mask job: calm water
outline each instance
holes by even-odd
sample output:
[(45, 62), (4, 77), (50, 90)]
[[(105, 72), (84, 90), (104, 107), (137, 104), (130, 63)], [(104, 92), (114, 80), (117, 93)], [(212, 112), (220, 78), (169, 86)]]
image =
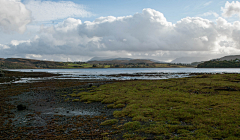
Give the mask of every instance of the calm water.
[[(62, 74), (62, 76), (55, 77), (50, 79), (70, 79), (89, 80), (122, 80), (143, 79), (148, 80), (165, 79), (174, 78), (189, 77), (191, 73), (240, 73), (240, 69), (238, 68), (109, 68), (105, 69), (104, 68), (100, 69), (16, 69), (11, 71), (33, 72), (45, 72)], [(25, 78), (15, 82), (30, 82), (47, 79), (49, 78), (40, 78), (42, 79), (36, 78)]]
[(109, 68), (105, 69), (104, 68), (100, 69), (16, 69), (11, 71), (13, 71), (32, 72), (30, 71), (37, 72), (42, 72), (57, 73), (67, 75), (104, 75), (121, 74), (125, 74), (144, 73), (240, 73), (240, 68)]

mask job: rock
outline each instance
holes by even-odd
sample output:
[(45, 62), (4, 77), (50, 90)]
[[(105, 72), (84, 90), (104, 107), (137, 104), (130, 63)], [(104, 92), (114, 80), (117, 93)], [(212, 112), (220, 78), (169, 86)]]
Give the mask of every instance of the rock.
[(0, 71), (0, 77), (4, 77), (4, 73), (1, 73)]
[(25, 110), (26, 108), (26, 106), (21, 104), (19, 105), (17, 105), (17, 109), (20, 111), (21, 110)]

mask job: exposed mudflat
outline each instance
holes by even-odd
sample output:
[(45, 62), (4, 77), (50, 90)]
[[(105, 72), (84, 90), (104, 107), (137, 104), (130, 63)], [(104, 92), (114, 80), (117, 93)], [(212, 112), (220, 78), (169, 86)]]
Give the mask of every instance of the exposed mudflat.
[[(19, 111), (15, 109), (10, 110), (16, 115), (14, 119), (14, 125), (19, 126), (29, 126), (29, 124), (32, 126), (44, 126), (46, 125), (46, 121), (50, 118), (52, 118), (57, 115), (62, 115), (67, 117), (80, 116), (78, 115), (84, 116), (89, 115), (87, 116), (111, 115), (113, 115), (112, 114), (114, 110), (112, 109), (105, 109), (105, 104), (100, 103), (97, 102), (89, 104), (82, 102), (64, 101), (64, 98), (60, 96), (62, 92), (68, 92), (70, 95), (73, 91), (72, 88), (67, 89), (67, 88), (60, 90), (36, 91), (32, 91), (20, 94), (19, 95), (10, 97), (13, 100), (9, 102), (13, 105), (17, 105), (22, 104), (28, 107), (27, 108), (26, 110)], [(27, 117), (29, 114), (33, 114), (35, 113), (39, 114), (35, 116), (34, 119), (27, 119), (26, 115)], [(87, 83), (86, 85), (80, 86), (77, 88), (84, 88), (89, 85)]]
[[(46, 80), (44, 81), (40, 81), (36, 83), (26, 83), (4, 84), (0, 85), (1, 103), (1, 110), (0, 108), (1, 116), (0, 139), (76, 139), (101, 139), (106, 135), (111, 134), (113, 138), (121, 139), (121, 133), (116, 133), (117, 128), (113, 129), (112, 126), (102, 126), (99, 124), (108, 119), (113, 119), (113, 111), (122, 109), (108, 109), (106, 105), (99, 102), (89, 103), (91, 104), (78, 101), (73, 101), (76, 97), (67, 98), (66, 95), (81, 92), (87, 92), (99, 86), (99, 85), (108, 83), (112, 81), (97, 81), (85, 82), (77, 80)], [(130, 120), (130, 118), (121, 118), (119, 124), (122, 124)], [(26, 109), (20, 110), (16, 109), (18, 105), (26, 106)]]

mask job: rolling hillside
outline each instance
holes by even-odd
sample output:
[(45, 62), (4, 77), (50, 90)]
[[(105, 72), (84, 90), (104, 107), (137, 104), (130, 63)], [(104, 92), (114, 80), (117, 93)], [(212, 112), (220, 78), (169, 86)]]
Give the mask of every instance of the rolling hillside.
[(46, 61), (36, 60), (32, 59), (16, 58), (9, 58), (5, 59), (1, 58), (0, 60), (0, 64), (1, 68), (14, 69), (27, 69), (44, 68), (59, 68), (64, 67), (64, 63), (62, 62)]
[(225, 56), (221, 58), (215, 59), (213, 59), (209, 61), (207, 61), (203, 63), (197, 65), (197, 68), (240, 68), (240, 55), (232, 55), (228, 56)]
[(0, 58), (0, 68), (5, 69), (51, 69), (80, 68), (168, 68), (173, 67), (171, 68), (182, 67), (192, 67), (191, 65), (181, 64), (174, 64), (160, 63), (153, 60), (135, 59), (110, 60), (100, 61), (90, 61), (86, 63), (87, 62), (62, 62), (46, 61), (30, 59), (20, 58), (8, 58), (6, 59)]

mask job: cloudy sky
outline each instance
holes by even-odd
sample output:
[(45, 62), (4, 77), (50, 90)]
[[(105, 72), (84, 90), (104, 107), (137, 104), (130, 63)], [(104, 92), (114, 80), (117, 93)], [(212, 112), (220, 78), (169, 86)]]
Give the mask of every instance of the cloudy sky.
[(240, 54), (240, 2), (236, 1), (214, 0), (203, 0), (199, 1), (187, 0), (92, 0), (73, 0), (69, 1), (49, 0), (0, 0), (0, 58), (4, 58), (17, 57), (44, 60), (65, 61), (69, 60), (74, 61), (86, 61), (94, 57), (113, 57), (146, 58), (170, 62), (176, 58), (186, 57), (188, 58), (192, 57), (192, 61), (198, 59), (209, 59), (221, 57), (227, 55), (236, 55)]

